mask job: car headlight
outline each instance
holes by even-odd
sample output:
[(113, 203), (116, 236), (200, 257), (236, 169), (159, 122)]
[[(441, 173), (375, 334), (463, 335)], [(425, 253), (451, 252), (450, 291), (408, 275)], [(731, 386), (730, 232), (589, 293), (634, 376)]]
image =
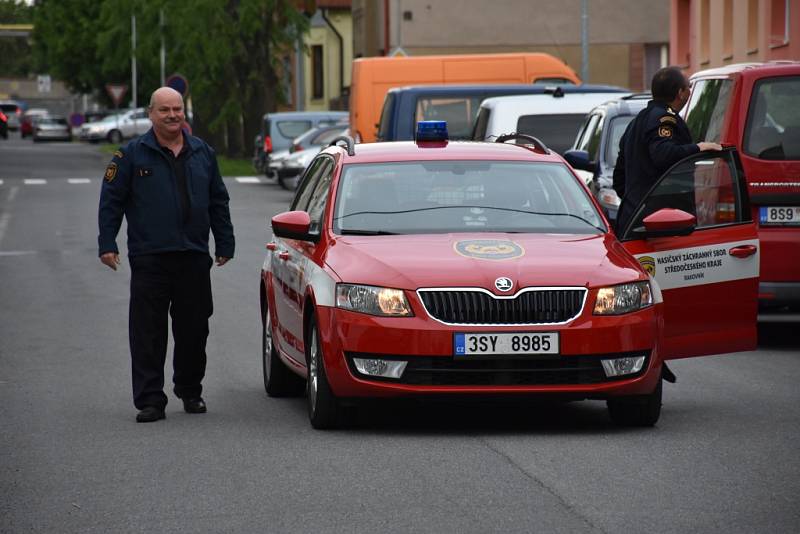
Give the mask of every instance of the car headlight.
[(632, 312), (649, 306), (653, 304), (653, 297), (651, 287), (649, 281), (643, 281), (602, 288), (599, 289), (594, 310), (594, 314), (599, 315), (617, 315)]
[(337, 307), (349, 310), (373, 315), (399, 317), (414, 316), (403, 291), (401, 290), (373, 286), (349, 284), (337, 284)]

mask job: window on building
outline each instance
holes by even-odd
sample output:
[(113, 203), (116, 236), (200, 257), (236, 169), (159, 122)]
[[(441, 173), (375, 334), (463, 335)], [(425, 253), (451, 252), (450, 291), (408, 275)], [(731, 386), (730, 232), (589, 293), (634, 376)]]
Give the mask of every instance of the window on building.
[(733, 0), (724, 0), (723, 7), (723, 59), (731, 59), (733, 56), (733, 33), (734, 29), (733, 22)]
[(323, 49), (322, 45), (312, 45), (311, 50), (312, 54), (312, 99), (320, 99), (324, 98), (324, 79), (323, 56)]
[(691, 23), (691, 0), (678, 0), (677, 7), (677, 28), (678, 34), (676, 43), (675, 58), (675, 64), (687, 67), (691, 64), (690, 49), (690, 36), (692, 32)]
[(759, 4), (759, 0), (748, 0), (747, 39), (747, 51), (749, 55), (758, 51), (758, 46), (759, 12), (758, 8)]
[(709, 46), (711, 29), (710, 10), (710, 0), (701, 0), (700, 7), (700, 57), (699, 59), (701, 64), (707, 64), (710, 60), (710, 55)]
[(789, 42), (789, 20), (790, 0), (771, 0), (770, 29), (770, 46), (775, 47), (784, 45)]

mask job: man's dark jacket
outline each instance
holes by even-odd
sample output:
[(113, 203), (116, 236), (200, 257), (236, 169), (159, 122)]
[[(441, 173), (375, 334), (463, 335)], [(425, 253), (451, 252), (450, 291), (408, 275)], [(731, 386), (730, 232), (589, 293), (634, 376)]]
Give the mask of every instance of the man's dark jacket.
[(699, 152), (699, 148), (693, 141), (685, 121), (666, 104), (652, 99), (628, 126), (620, 141), (618, 157), (613, 176), (613, 187), (622, 201), (615, 224), (618, 231), (622, 231), (632, 215), (634, 210), (657, 180), (674, 164), (685, 157)]
[(184, 134), (184, 142), (189, 152), (184, 160), (189, 214), (183, 214), (180, 192), (170, 161), (157, 142), (152, 128), (145, 135), (133, 140), (116, 152), (106, 171), (101, 192), (99, 210), (99, 255), (109, 252), (118, 253), (116, 238), (124, 215), (127, 219), (129, 256), (176, 251), (194, 251), (208, 253), (209, 230), (213, 231), (216, 247), (215, 256), (233, 258), (235, 243), (229, 209), (229, 195), (220, 175), (214, 151), (201, 139)]

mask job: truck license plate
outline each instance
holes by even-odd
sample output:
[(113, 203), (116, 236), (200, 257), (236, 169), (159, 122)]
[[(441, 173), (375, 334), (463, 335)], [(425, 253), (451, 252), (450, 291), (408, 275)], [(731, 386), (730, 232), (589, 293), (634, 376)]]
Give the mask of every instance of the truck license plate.
[(800, 225), (800, 206), (768, 206), (760, 207), (760, 215), (759, 220), (762, 225)]

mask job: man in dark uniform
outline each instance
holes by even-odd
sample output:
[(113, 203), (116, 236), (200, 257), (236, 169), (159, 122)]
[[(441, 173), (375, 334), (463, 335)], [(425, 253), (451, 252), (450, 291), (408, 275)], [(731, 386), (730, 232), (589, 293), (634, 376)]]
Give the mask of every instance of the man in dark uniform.
[(693, 143), (689, 129), (679, 113), (689, 99), (689, 82), (678, 67), (666, 67), (657, 71), (652, 80), (651, 88), (653, 98), (628, 126), (620, 141), (618, 158), (613, 175), (613, 187), (622, 200), (617, 216), (616, 227), (618, 232), (623, 231), (641, 201), (660, 176), (679, 160), (700, 151), (721, 150), (720, 144), (707, 142)]
[(123, 217), (127, 218), (129, 259), (131, 267), (131, 291), (129, 327), (134, 405), (139, 410), (137, 422), (150, 422), (165, 418), (164, 370), (168, 337), (168, 313), (172, 318), (174, 344), (173, 365), (174, 394), (182, 400), (187, 413), (206, 413), (206, 405), (201, 395), (206, 366), (206, 344), (209, 318), (213, 310), (210, 277), (211, 259), (208, 246), (209, 230), (214, 234), (217, 266), (224, 266), (234, 255), (234, 238), (228, 205), (229, 197), (220, 175), (214, 151), (205, 142), (182, 131), (184, 111), (182, 96), (172, 88), (162, 87), (152, 94), (149, 110), (152, 129), (116, 152), (105, 173), (99, 208), (99, 253), (101, 261), (115, 271), (120, 262), (116, 239)]

